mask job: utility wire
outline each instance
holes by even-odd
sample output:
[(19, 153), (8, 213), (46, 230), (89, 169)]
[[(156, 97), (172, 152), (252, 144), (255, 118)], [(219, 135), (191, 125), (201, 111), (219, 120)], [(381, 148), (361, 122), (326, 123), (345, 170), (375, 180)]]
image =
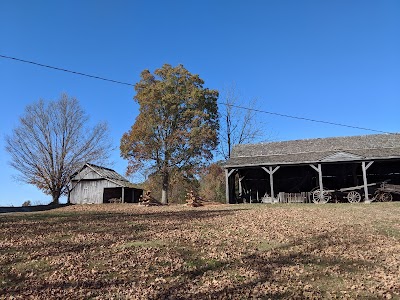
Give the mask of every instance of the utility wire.
[(30, 64), (36, 65), (42, 67), (53, 69), (74, 74), (88, 77), (101, 80), (129, 86), (134, 86), (133, 84), (119, 81), (102, 77), (92, 75), (74, 71), (62, 68), (47, 65), (35, 62), (17, 58), (3, 55), (0, 54), (0, 57), (3, 58), (17, 61)]
[(235, 107), (235, 108), (251, 110), (252, 111), (262, 113), (283, 117), (301, 120), (320, 123), (332, 125), (345, 127), (350, 128), (376, 132), (387, 134), (394, 134), (394, 133), (368, 128), (355, 126), (344, 124), (326, 121), (321, 120), (317, 120), (308, 118), (289, 115), (282, 114), (268, 111), (244, 107), (236, 105), (224, 103), (221, 103), (227, 106)]
[[(288, 118), (306, 121), (320, 123), (337, 126), (368, 131), (381, 133), (388, 134), (394, 134), (396, 133), (387, 132), (379, 130), (368, 128), (355, 126), (344, 124), (332, 122), (301, 117), (272, 112), (264, 110), (257, 109), (236, 105), (221, 102), (217, 102), (220, 104), (246, 110), (253, 111), (258, 113), (262, 113)], [(134, 84), (129, 83), (102, 77), (74, 71), (62, 68), (52, 66), (39, 63), (18, 58), (4, 55), (0, 54), (0, 58), (2, 58), (21, 62), (31, 64), (38, 66), (52, 69), (56, 70), (70, 73), (87, 77), (96, 79), (129, 86), (134, 86)]]

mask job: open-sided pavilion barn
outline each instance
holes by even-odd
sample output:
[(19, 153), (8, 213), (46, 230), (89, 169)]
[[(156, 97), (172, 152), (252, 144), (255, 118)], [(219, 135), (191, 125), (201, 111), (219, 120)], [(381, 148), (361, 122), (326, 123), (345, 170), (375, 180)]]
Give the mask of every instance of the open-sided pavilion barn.
[(324, 203), (333, 199), (341, 201), (357, 202), (363, 199), (368, 202), (373, 199), (375, 190), (380, 187), (380, 183), (385, 182), (395, 185), (400, 185), (400, 134), (377, 134), (371, 135), (311, 139), (240, 145), (233, 149), (231, 157), (226, 163), (225, 167), (226, 181), (226, 203), (251, 202), (306, 202), (310, 201)]
[(71, 176), (70, 192), (69, 197), (69, 202), (73, 204), (91, 204), (108, 203), (112, 201), (112, 199), (120, 199), (120, 202), (132, 203), (136, 203), (139, 201), (139, 197), (143, 194), (143, 190), (138, 188), (118, 173), (111, 169), (88, 163)]

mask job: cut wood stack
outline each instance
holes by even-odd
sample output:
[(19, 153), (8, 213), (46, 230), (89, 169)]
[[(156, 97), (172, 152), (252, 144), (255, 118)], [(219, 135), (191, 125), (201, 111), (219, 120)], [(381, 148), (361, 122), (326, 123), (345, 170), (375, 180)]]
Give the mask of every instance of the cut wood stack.
[(153, 197), (151, 195), (151, 191), (146, 191), (145, 194), (139, 197), (139, 203), (140, 205), (149, 206), (159, 206), (163, 204), (157, 200)]
[(202, 202), (201, 204), (201, 200), (198, 196), (197, 198), (193, 190), (191, 190), (191, 191), (187, 193), (186, 198), (186, 204), (187, 206), (196, 207), (203, 206)]

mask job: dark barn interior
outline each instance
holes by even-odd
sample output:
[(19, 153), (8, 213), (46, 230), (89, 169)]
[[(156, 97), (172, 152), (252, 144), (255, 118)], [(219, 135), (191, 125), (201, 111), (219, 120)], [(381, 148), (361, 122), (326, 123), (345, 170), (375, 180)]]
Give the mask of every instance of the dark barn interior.
[(103, 203), (110, 203), (110, 199), (118, 199), (122, 198), (122, 189), (124, 189), (124, 198), (123, 202), (126, 203), (137, 203), (139, 202), (139, 198), (142, 194), (144, 190), (138, 189), (125, 187), (125, 188), (118, 187), (115, 187), (111, 188), (104, 188), (103, 199)]
[[(279, 192), (292, 193), (309, 192), (318, 186), (318, 173), (308, 165), (299, 165), (297, 166), (282, 166), (274, 174), (274, 190), (277, 195)], [(248, 202), (259, 202), (263, 196), (270, 193), (270, 176), (261, 168), (256, 168), (247, 168), (239, 169), (236, 176), (235, 192), (235, 198), (237, 203)], [(362, 168), (360, 163), (349, 162), (343, 163), (331, 163), (322, 165), (324, 188), (330, 190), (338, 190), (342, 188), (348, 188), (356, 186), (361, 186), (363, 182)], [(367, 171), (367, 175), (369, 184), (376, 183), (376, 185), (369, 187), (369, 192), (372, 196), (382, 182), (400, 185), (400, 160), (393, 161), (375, 161)], [(243, 178), (241, 182), (242, 190), (241, 195), (238, 186), (238, 178)], [(338, 201), (344, 201), (343, 196), (337, 193)], [(395, 199), (400, 198), (395, 195)]]
[[(335, 202), (358, 202), (362, 200), (368, 202), (379, 199), (399, 200), (400, 190), (400, 134), (378, 134), (372, 135), (287, 141), (235, 146), (231, 156), (225, 164), (227, 203), (256, 202), (272, 203), (279, 202), (309, 202), (311, 195), (314, 203)], [(382, 193), (390, 193), (390, 197), (381, 197)]]

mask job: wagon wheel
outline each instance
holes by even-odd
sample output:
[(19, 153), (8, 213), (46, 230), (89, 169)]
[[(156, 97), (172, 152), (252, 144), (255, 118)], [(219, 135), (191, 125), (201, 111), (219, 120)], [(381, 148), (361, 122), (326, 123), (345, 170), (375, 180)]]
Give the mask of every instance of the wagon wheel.
[(321, 194), (319, 188), (316, 188), (315, 190), (311, 192), (312, 194), (312, 201), (317, 204), (321, 203), (322, 204), (327, 203), (331, 198), (331, 193), (325, 190), (323, 190), (322, 196), (322, 200), (321, 198)]
[(385, 193), (382, 193), (380, 197), (380, 201), (384, 202), (388, 202), (392, 201), (393, 198), (391, 193), (383, 192)]
[(361, 201), (361, 194), (359, 192), (355, 191), (351, 191), (347, 194), (347, 198), (350, 203), (357, 203)]
[(376, 191), (374, 195), (374, 196), (373, 200), (379, 202), (381, 201), (381, 193), (378, 191)]

